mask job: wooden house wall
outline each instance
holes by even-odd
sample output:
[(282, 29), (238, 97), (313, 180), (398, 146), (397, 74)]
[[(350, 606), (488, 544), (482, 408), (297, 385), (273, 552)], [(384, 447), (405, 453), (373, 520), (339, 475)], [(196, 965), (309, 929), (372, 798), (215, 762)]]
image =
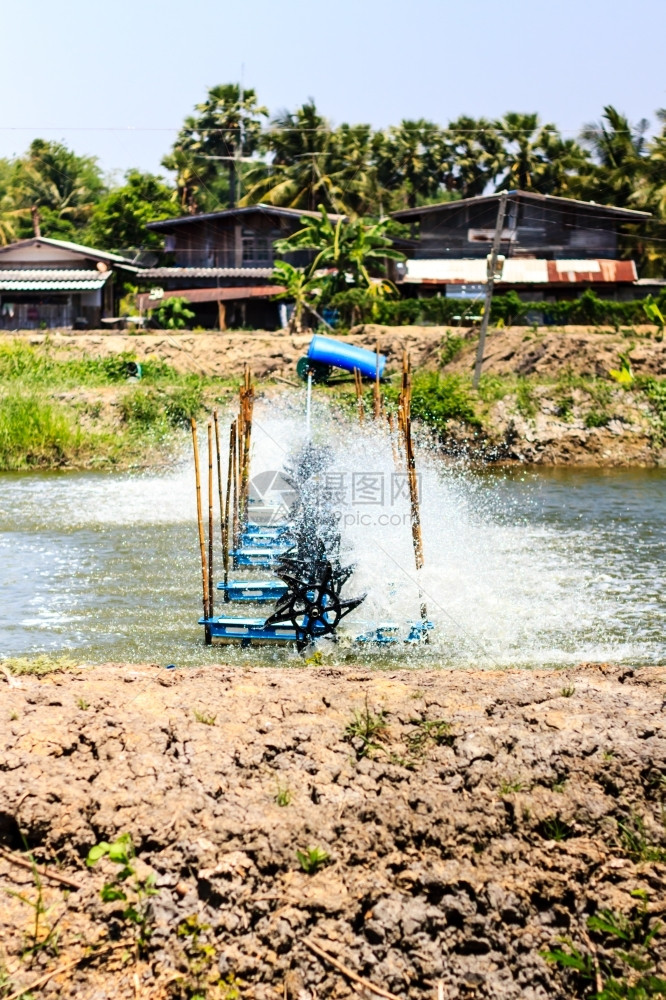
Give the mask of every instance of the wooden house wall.
[[(166, 247), (174, 252), (176, 266), (187, 267), (259, 267), (272, 266), (274, 257), (273, 244), (275, 240), (286, 237), (301, 227), (298, 219), (287, 219), (259, 213), (222, 219), (196, 220), (175, 226)], [(255, 247), (254, 254), (251, 249), (254, 241)]]
[[(617, 223), (612, 217), (573, 207), (563, 210), (553, 204), (524, 201), (510, 201), (507, 207), (501, 252), (513, 256), (572, 259), (589, 258), (617, 259)], [(471, 206), (464, 206), (425, 213), (421, 218), (419, 247), (410, 256), (417, 258), (473, 258), (484, 257), (489, 253), (497, 216), (497, 201)]]

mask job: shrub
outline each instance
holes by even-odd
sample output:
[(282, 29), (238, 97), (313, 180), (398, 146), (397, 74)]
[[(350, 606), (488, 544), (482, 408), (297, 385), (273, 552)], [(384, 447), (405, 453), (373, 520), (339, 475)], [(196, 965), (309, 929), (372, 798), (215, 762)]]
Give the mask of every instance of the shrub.
[(163, 409), (157, 396), (153, 390), (135, 389), (123, 397), (118, 404), (122, 418), (127, 424), (134, 424), (144, 429), (153, 426), (159, 422), (163, 415)]
[(455, 375), (445, 375), (435, 372), (419, 372), (414, 375), (412, 387), (412, 402), (411, 407), (413, 416), (423, 421), (439, 434), (444, 432), (449, 421), (457, 420), (474, 427), (481, 427), (481, 422), (476, 413), (470, 390), (462, 377)]

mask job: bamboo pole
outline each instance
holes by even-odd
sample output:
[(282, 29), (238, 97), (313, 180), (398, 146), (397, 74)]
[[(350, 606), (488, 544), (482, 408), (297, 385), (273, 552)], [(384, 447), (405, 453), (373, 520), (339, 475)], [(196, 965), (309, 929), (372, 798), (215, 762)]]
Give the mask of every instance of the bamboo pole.
[(394, 416), (392, 412), (389, 412), (387, 416), (387, 420), (389, 432), (389, 436), (392, 452), (394, 464), (396, 471), (399, 471), (399, 461), (400, 455), (398, 442), (396, 441), (395, 424)]
[[(423, 566), (424, 562), (420, 510), (420, 499), (418, 493), (418, 483), (412, 437), (411, 416), (411, 365), (408, 353), (403, 351), (402, 381), (398, 412), (399, 428), (403, 442), (410, 499), (410, 514), (412, 537), (416, 570), (419, 571)], [(419, 587), (420, 612), (422, 621), (427, 621), (427, 607), (421, 590)], [(424, 641), (428, 642), (428, 634), (425, 632)]]
[[(234, 470), (233, 454), (235, 449), (236, 425), (234, 420), (230, 426), (229, 443), (228, 468), (227, 476), (225, 517), (222, 541), (223, 545), (224, 577), (225, 586), (228, 582), (229, 572), (229, 537), (233, 530), (231, 519), (231, 494), (233, 482)], [(228, 595), (225, 588), (225, 600), (228, 600)]]
[(242, 436), (238, 443), (241, 448), (240, 455), (240, 502), (239, 511), (241, 523), (246, 523), (248, 518), (250, 462), (251, 438), (254, 400), (254, 390), (251, 379), (251, 373), (248, 365), (246, 365), (245, 372), (244, 385), (240, 393), (240, 409), (242, 413)]
[(239, 476), (239, 437), (240, 431), (239, 426), (240, 422), (238, 419), (234, 424), (234, 428), (232, 458), (233, 473), (234, 493), (233, 513), (232, 517), (233, 527), (232, 535), (234, 547), (237, 548), (239, 543), (239, 485), (240, 481)]
[(207, 426), (208, 440), (208, 605), (209, 617), (213, 617), (214, 611), (214, 583), (213, 560), (214, 525), (214, 518), (213, 501), (214, 491), (213, 468), (213, 427), (212, 422), (209, 418)]
[(379, 341), (376, 342), (376, 355), (375, 378), (373, 397), (374, 397), (374, 419), (377, 420), (381, 417), (382, 407), (382, 403), (379, 372), (380, 357), (379, 350)]
[[(201, 495), (201, 485), (196, 420), (191, 417), (191, 425), (193, 442), (195, 473), (198, 527), (202, 572), (203, 605), (204, 617), (208, 619), (208, 578), (203, 521)], [(206, 635), (207, 643), (209, 640), (208, 629)]]
[(223, 490), (223, 483), (221, 469), (221, 462), (220, 439), (219, 424), (217, 408), (214, 408), (213, 415), (215, 436), (218, 494), (220, 513), (221, 542), (224, 562), (225, 534), (225, 510)]
[(355, 389), (357, 400), (357, 405), (359, 421), (360, 425), (362, 426), (364, 422), (364, 405), (363, 394), (362, 379), (360, 371), (358, 368), (354, 368), (354, 373)]

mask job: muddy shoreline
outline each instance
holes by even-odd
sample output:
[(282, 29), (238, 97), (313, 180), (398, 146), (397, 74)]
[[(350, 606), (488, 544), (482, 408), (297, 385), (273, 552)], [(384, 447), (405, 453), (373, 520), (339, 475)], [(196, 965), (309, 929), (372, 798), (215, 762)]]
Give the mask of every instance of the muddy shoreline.
[[(3, 701), (0, 719), (0, 881), (21, 897), (6, 895), (0, 912), (4, 997), (47, 977), (30, 995), (89, 999), (193, 997), (314, 998), (387, 995), (410, 997), (566, 998), (588, 996), (591, 986), (541, 956), (565, 937), (605, 975), (633, 976), (619, 956), (617, 940), (587, 923), (603, 909), (650, 928), (666, 915), (666, 667), (621, 668), (601, 663), (554, 671), (369, 671), (363, 668), (233, 669), (221, 666), (171, 672), (156, 666), (106, 665), (34, 677), (0, 670)], [(108, 858), (89, 869), (84, 861), (91, 846), (129, 833), (138, 853), (131, 882), (155, 876), (155, 894), (145, 898), (144, 944), (118, 902), (101, 902), (100, 891), (118, 869)], [(57, 937), (26, 953), (34, 933), (36, 874), (16, 861), (25, 857), (23, 837), (39, 867), (43, 916), (39, 939), (57, 922)], [(666, 969), (666, 935), (660, 930), (644, 953), (657, 971)], [(307, 873), (298, 858), (315, 848), (329, 856)], [(49, 871), (79, 888), (48, 878)]]

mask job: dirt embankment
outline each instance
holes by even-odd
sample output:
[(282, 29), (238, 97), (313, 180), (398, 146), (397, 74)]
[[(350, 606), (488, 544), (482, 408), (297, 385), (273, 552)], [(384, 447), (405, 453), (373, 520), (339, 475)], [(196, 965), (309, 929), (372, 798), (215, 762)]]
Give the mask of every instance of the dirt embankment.
[[(6, 892), (0, 912), (1, 995), (89, 999), (209, 997), (305, 1000), (359, 996), (504, 998), (508, 1000), (586, 996), (612, 973), (629, 983), (639, 976), (619, 956), (623, 947), (639, 954), (653, 972), (666, 969), (666, 935), (662, 929), (643, 946), (651, 928), (666, 915), (666, 852), (662, 810), (666, 791), (666, 669), (591, 667), (549, 672), (368, 672), (362, 669), (205, 669), (173, 672), (153, 667), (108, 666), (43, 677), (0, 675), (3, 697), (0, 727), (0, 877)], [(112, 885), (119, 866), (106, 859), (87, 869), (84, 858), (92, 845), (130, 833), (139, 856), (123, 886), (141, 920), (122, 915), (128, 901), (99, 899), (101, 887)], [(541, 954), (565, 937), (589, 960), (592, 983), (546, 962)], [(630, 945), (586, 921), (605, 908), (636, 931)], [(22, 835), (50, 875), (37, 875), (16, 863)], [(135, 887), (153, 874), (157, 894), (137, 899)]]
[[(245, 364), (250, 361), (255, 375), (260, 378), (275, 374), (294, 378), (296, 362), (306, 351), (312, 335), (290, 335), (284, 332), (160, 332), (133, 335), (104, 331), (93, 331), (88, 333), (59, 332), (48, 334), (54, 356), (58, 358), (108, 356), (130, 351), (139, 359), (158, 358), (165, 360), (178, 371), (227, 377), (242, 374)], [(524, 327), (512, 327), (489, 332), (483, 371), (496, 374), (536, 375), (555, 379), (565, 368), (578, 375), (606, 376), (610, 368), (618, 367), (618, 356), (633, 343), (632, 364), (637, 374), (666, 376), (666, 343), (655, 340), (657, 327), (635, 327), (634, 338), (615, 332), (582, 327), (528, 329)], [(463, 350), (446, 366), (449, 371), (469, 372), (473, 370), (478, 333), (476, 329), (431, 326), (386, 327), (367, 325), (356, 329), (344, 340), (374, 350), (378, 341), (380, 350), (387, 355), (389, 368), (399, 368), (404, 349), (409, 350), (414, 367), (439, 367), (443, 343), (449, 335), (464, 338)], [(48, 335), (34, 331), (24, 331), (17, 334), (35, 346), (43, 344)]]
[[(629, 392), (608, 377), (609, 371), (620, 367), (620, 355), (629, 353), (634, 374), (662, 378), (666, 375), (666, 345), (654, 327), (637, 327), (628, 334), (577, 327), (532, 329), (520, 327), (491, 331), (487, 343), (483, 373), (491, 379), (473, 403), (482, 421), (482, 430), (453, 422), (448, 425), (445, 444), (451, 453), (464, 453), (487, 460), (503, 460), (552, 465), (651, 466), (666, 464), (666, 416), (644, 392)], [(311, 335), (257, 332), (220, 333), (155, 333), (135, 335), (104, 332), (49, 334), (49, 349), (56, 359), (110, 356), (129, 351), (140, 360), (161, 358), (178, 371), (222, 377), (239, 375), (248, 361), (257, 377), (295, 380), (297, 359), (306, 353)], [(414, 367), (468, 376), (474, 368), (478, 330), (443, 327), (390, 327), (367, 326), (353, 331), (346, 340), (374, 350), (377, 344), (388, 359), (388, 369), (399, 370), (404, 350), (409, 350)], [(67, 394), (89, 408), (96, 392), (107, 407), (115, 391), (84, 390)], [(22, 334), (35, 347), (45, 343), (45, 334), (30, 332)]]

